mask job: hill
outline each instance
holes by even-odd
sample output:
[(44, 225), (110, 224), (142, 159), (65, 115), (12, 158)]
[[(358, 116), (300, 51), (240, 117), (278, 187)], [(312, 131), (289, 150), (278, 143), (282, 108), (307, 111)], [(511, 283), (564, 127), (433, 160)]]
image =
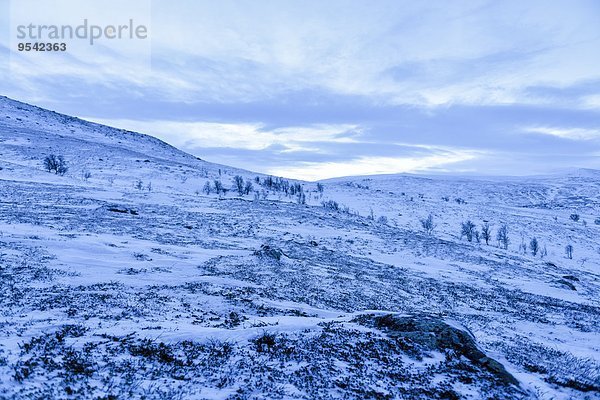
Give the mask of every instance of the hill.
[[(315, 183), (274, 178), (200, 160), (149, 136), (102, 126), (0, 97), (0, 398), (35, 398), (307, 398), (487, 398), (542, 399), (599, 398), (600, 388), (600, 252), (599, 175), (594, 171), (525, 178), (426, 177), (403, 175), (342, 178)], [(44, 170), (43, 159), (50, 154), (62, 155), (70, 168), (63, 176)], [(506, 224), (509, 241), (506, 246), (496, 240), (497, 229)], [(233, 176), (239, 176), (253, 188), (238, 194)], [(431, 213), (435, 228), (428, 234), (420, 224)], [(491, 240), (486, 245), (481, 228), (486, 221), (491, 225)], [(461, 235), (461, 224), (470, 219), (474, 225), (469, 233)], [(229, 191), (216, 193), (215, 180)], [(539, 245), (535, 255), (530, 244), (534, 237)], [(573, 250), (570, 259), (564, 251), (569, 244)]]

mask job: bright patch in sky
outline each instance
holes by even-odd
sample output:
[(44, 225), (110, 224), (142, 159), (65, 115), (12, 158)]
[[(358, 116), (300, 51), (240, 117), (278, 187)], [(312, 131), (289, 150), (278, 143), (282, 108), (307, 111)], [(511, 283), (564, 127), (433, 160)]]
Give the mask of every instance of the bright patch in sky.
[(554, 136), (556, 137), (574, 140), (589, 140), (600, 139), (600, 129), (593, 129), (571, 128), (563, 128), (545, 127), (542, 126), (538, 127), (534, 127), (526, 128), (525, 132), (531, 133), (535, 133)]

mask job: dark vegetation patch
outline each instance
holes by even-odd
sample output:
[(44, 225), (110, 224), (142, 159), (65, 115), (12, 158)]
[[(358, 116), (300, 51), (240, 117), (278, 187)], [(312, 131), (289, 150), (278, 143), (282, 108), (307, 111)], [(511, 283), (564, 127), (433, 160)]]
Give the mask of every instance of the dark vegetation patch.
[[(187, 341), (168, 343), (155, 339), (139, 338), (135, 335), (119, 336), (100, 334), (82, 341), (80, 335), (88, 329), (81, 327), (63, 327), (57, 332), (34, 337), (22, 344), (18, 361), (9, 363), (16, 390), (4, 398), (56, 398), (68, 396), (95, 398), (99, 392), (106, 398), (136, 397), (141, 393), (147, 398), (163, 398), (166, 393), (182, 396), (198, 393), (200, 387), (233, 390), (231, 399), (296, 397), (309, 399), (324, 399), (340, 396), (351, 399), (429, 398), (436, 399), (461, 398), (455, 387), (459, 383), (487, 398), (525, 398), (523, 393), (511, 386), (498, 385), (496, 377), (458, 354), (447, 351), (444, 357), (417, 369), (403, 358), (406, 353), (405, 343), (400, 340), (332, 322), (322, 324), (320, 329), (287, 334), (263, 331), (247, 344), (213, 340), (198, 342)], [(144, 382), (159, 380), (161, 385), (146, 386)], [(30, 384), (43, 378), (47, 383), (41, 386)], [(429, 360), (428, 353), (423, 353), (422, 359)]]

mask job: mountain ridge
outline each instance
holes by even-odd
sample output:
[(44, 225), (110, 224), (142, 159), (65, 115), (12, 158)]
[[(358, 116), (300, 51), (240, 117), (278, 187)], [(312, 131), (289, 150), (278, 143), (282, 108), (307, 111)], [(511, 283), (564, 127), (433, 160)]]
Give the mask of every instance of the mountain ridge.
[[(7, 115), (3, 116), (18, 119), (27, 116), (26, 111), (45, 117), (45, 122), (51, 117), (58, 125), (51, 124), (50, 128), (63, 127), (62, 133), (68, 135), (74, 133), (69, 130), (75, 125), (79, 125), (89, 129), (84, 131), (78, 130), (79, 134), (85, 134), (90, 139), (98, 139), (98, 137), (90, 136), (89, 133), (96, 133), (109, 140), (104, 144), (119, 147), (125, 147), (136, 152), (136, 146), (132, 143), (120, 143), (117, 139), (138, 139), (142, 138), (156, 145), (158, 150), (169, 150), (171, 155), (192, 166), (201, 167), (212, 166), (223, 169), (235, 170), (246, 176), (256, 175), (265, 176), (269, 174), (245, 170), (234, 166), (205, 161), (149, 134), (118, 128), (112, 127), (54, 111), (0, 95), (0, 112)], [(586, 177), (600, 177), (600, 170), (587, 168), (570, 168), (542, 174), (526, 175), (499, 175), (440, 173), (441, 174), (421, 173), (378, 174), (357, 176), (343, 176), (325, 179), (313, 182), (334, 182), (344, 180), (353, 180), (371, 178), (410, 177), (428, 179), (451, 179), (498, 180), (513, 180), (538, 178), (557, 178), (569, 176)], [(37, 128), (31, 125), (20, 127), (27, 129)], [(7, 125), (0, 122), (0, 126), (6, 129)], [(302, 181), (302, 180), (283, 177), (293, 181)], [(200, 161), (207, 164), (199, 164), (195, 161)], [(15, 128), (14, 124), (10, 124)]]

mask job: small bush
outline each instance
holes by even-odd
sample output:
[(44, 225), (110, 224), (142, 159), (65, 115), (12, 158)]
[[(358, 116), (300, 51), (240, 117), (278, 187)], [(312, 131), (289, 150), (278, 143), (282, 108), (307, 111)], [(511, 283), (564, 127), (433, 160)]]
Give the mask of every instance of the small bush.
[(212, 191), (212, 187), (209, 181), (207, 181), (204, 186), (203, 188), (203, 192), (207, 195), (211, 195), (210, 194)]
[(63, 357), (63, 361), (62, 366), (64, 370), (72, 373), (76, 375), (80, 375), (91, 376), (95, 370), (95, 366), (91, 358), (87, 355), (85, 353), (79, 352), (71, 348), (68, 348), (65, 353)]
[(575, 213), (574, 213), (570, 215), (570, 218), (571, 220), (576, 222), (579, 221), (580, 218), (579, 214)]
[(427, 218), (419, 220), (423, 228), (428, 235), (432, 235), (433, 232), (436, 226), (435, 222), (434, 224), (434, 219), (432, 214), (429, 214)]
[(234, 188), (237, 190), (238, 194), (238, 195), (242, 196), (244, 193), (244, 180), (242, 176), (236, 175), (234, 178)]
[(220, 194), (225, 192), (223, 185), (221, 181), (217, 179), (215, 179), (214, 182), (214, 189), (217, 194)]
[(539, 248), (539, 244), (536, 238), (535, 237), (531, 239), (530, 244), (530, 248), (531, 252), (534, 257), (537, 255)]
[(43, 161), (44, 168), (49, 172), (54, 172), (54, 173), (62, 176), (68, 171), (68, 167), (65, 160), (64, 160), (63, 156), (56, 156), (52, 154), (47, 156)]
[(270, 352), (276, 344), (276, 335), (273, 333), (264, 332), (262, 335), (254, 339), (255, 348), (257, 352)]
[(339, 205), (336, 201), (330, 200), (326, 201), (324, 201), (321, 203), (323, 207), (327, 210), (332, 211), (339, 211)]
[(247, 181), (246, 182), (244, 188), (244, 193), (245, 195), (249, 195), (253, 190), (253, 185), (251, 181), (249, 180)]

